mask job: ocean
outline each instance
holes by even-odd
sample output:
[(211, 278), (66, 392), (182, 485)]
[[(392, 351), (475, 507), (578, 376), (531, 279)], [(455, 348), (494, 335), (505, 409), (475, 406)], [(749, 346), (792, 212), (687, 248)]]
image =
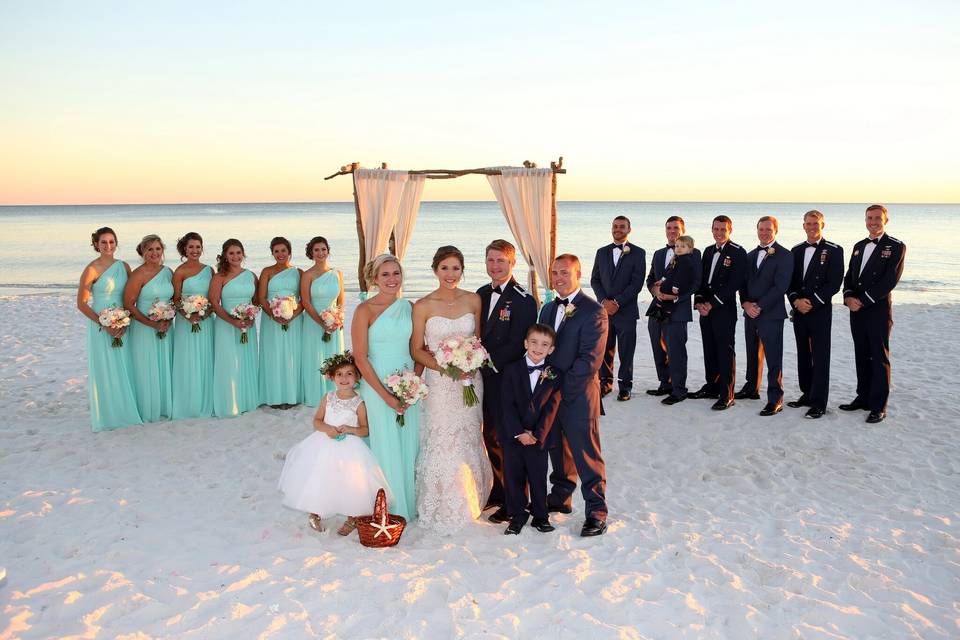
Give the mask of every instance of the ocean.
[[(294, 264), (304, 268), (311, 264), (304, 254), (305, 243), (316, 234), (327, 238), (331, 247), (330, 264), (343, 271), (348, 292), (357, 292), (358, 243), (353, 202), (325, 203), (33, 206), (0, 206), (0, 296), (74, 291), (83, 267), (96, 256), (89, 243), (91, 232), (101, 226), (112, 226), (120, 237), (118, 256), (134, 266), (140, 262), (134, 248), (141, 237), (154, 232), (167, 244), (167, 264), (175, 269), (179, 259), (174, 244), (187, 231), (199, 232), (205, 240), (205, 262), (213, 264), (223, 240), (234, 237), (245, 243), (248, 267), (256, 272), (271, 263), (269, 241), (278, 234), (288, 238), (294, 246)], [(761, 215), (774, 215), (780, 220), (779, 242), (788, 248), (805, 239), (801, 226), (803, 212), (816, 208), (826, 215), (825, 237), (844, 246), (847, 260), (853, 243), (866, 236), (863, 220), (866, 203), (563, 202), (558, 203), (558, 253), (573, 253), (581, 256), (586, 289), (596, 249), (610, 241), (610, 222), (615, 215), (627, 215), (632, 221), (630, 240), (650, 253), (664, 244), (663, 223), (669, 215), (681, 215), (700, 249), (711, 243), (710, 224), (714, 215), (727, 214), (734, 222), (733, 240), (748, 249), (756, 246), (755, 222)], [(960, 251), (949, 242), (960, 235), (960, 204), (888, 204), (890, 220), (886, 231), (908, 246), (904, 274), (894, 296), (898, 302), (932, 304), (960, 302)], [(489, 241), (498, 238), (513, 240), (496, 201), (444, 202), (423, 202), (405, 260), (405, 295), (416, 298), (436, 287), (430, 264), (435, 248), (449, 243), (459, 247), (467, 259), (464, 288), (475, 289), (486, 282), (483, 251)], [(522, 257), (515, 273), (522, 284), (527, 280)]]

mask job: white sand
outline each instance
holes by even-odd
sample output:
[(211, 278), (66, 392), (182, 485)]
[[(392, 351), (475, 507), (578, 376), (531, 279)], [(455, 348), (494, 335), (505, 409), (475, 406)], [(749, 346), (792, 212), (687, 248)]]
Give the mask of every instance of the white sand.
[[(654, 379), (644, 330), (637, 349), (637, 396), (629, 403), (608, 402), (601, 429), (607, 459), (610, 531), (600, 539), (579, 538), (583, 502), (577, 496), (574, 515), (553, 517), (559, 530), (543, 535), (527, 527), (519, 537), (502, 536), (503, 525), (478, 522), (457, 538), (434, 537), (410, 526), (397, 549), (371, 550), (331, 532), (318, 535), (307, 528), (305, 516), (282, 508), (275, 486), (285, 450), (308, 432), (311, 409), (261, 410), (234, 420), (188, 420), (92, 434), (88, 424), (83, 323), (69, 296), (0, 299), (4, 322), (0, 354), (0, 568), (0, 638), (66, 636), (89, 638), (515, 637), (726, 638), (960, 638), (960, 454), (957, 435), (960, 413), (955, 393), (959, 308), (898, 305), (893, 341), (894, 384), (888, 420), (867, 426), (864, 413), (844, 414), (834, 408), (853, 397), (852, 347), (845, 311), (836, 309), (831, 413), (819, 421), (802, 420), (802, 410), (785, 409), (777, 418), (759, 418), (762, 401), (744, 401), (718, 416), (705, 401), (690, 400), (669, 409), (641, 393)], [(699, 330), (691, 325), (691, 388), (703, 380)], [(797, 397), (792, 330), (787, 326), (786, 399)]]

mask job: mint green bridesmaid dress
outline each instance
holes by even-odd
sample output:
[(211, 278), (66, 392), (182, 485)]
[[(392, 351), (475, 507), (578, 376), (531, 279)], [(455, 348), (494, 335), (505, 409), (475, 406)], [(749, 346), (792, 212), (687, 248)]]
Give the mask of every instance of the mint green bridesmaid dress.
[[(209, 315), (198, 324), (199, 332), (192, 332), (193, 323), (178, 313), (173, 330), (173, 379), (172, 394), (174, 419), (202, 417), (209, 417), (213, 415), (213, 374), (214, 322)], [(182, 299), (194, 295), (201, 295), (207, 297), (213, 271), (210, 266), (204, 266), (197, 274), (183, 280), (181, 290)]]
[[(112, 347), (113, 337), (95, 322), (88, 321), (87, 336), (88, 358), (88, 391), (92, 431), (98, 432), (142, 423), (136, 404), (132, 378), (132, 364), (130, 356), (129, 331), (123, 335), (123, 347)], [(89, 306), (98, 314), (108, 307), (123, 307), (122, 295), (127, 279), (127, 273), (124, 261), (116, 260), (92, 285), (92, 298)]]
[[(134, 387), (139, 412), (144, 422), (154, 422), (172, 417), (172, 327), (164, 339), (159, 339), (156, 330), (131, 318), (130, 337)], [(173, 296), (172, 271), (167, 267), (163, 267), (156, 275), (143, 286), (135, 304), (142, 314), (147, 315), (152, 304), (157, 300), (170, 302)]]
[[(261, 317), (260, 370), (260, 399), (265, 404), (274, 405), (289, 404), (294, 405), (302, 402), (301, 364), (302, 334), (302, 314), (287, 325), (287, 330), (269, 317)], [(300, 271), (295, 267), (289, 267), (271, 278), (268, 284), (266, 298), (268, 302), (278, 296), (295, 296), (299, 303), (300, 297), (299, 293)]]
[[(344, 352), (344, 344), (343, 329), (331, 333), (329, 341), (323, 342), (324, 329), (307, 314), (303, 313), (302, 383), (303, 387), (303, 402), (310, 406), (318, 406), (328, 392), (335, 390), (335, 385), (320, 372), (322, 362), (333, 355)], [(339, 272), (332, 269), (312, 280), (310, 290), (311, 302), (318, 314), (336, 302), (340, 292)]]
[[(394, 495), (394, 499), (389, 505), (389, 512), (404, 516), (409, 522), (416, 516), (416, 502), (414, 474), (419, 445), (420, 415), (420, 402), (409, 408), (404, 412), (405, 424), (402, 428), (396, 422), (397, 415), (367, 383), (361, 381), (360, 394), (365, 402), (369, 427), (369, 444), (383, 471)], [(368, 330), (368, 358), (381, 381), (396, 370), (414, 370), (414, 362), (409, 351), (409, 342), (413, 328), (411, 303), (399, 298), (377, 318)]]
[[(248, 342), (240, 343), (242, 331), (218, 317), (214, 321), (213, 413), (217, 417), (232, 417), (256, 409), (260, 404), (258, 373), (258, 346), (256, 324), (247, 329)], [(221, 291), (221, 305), (229, 314), (237, 304), (250, 303), (255, 293), (255, 280), (252, 272), (245, 270), (224, 285)]]

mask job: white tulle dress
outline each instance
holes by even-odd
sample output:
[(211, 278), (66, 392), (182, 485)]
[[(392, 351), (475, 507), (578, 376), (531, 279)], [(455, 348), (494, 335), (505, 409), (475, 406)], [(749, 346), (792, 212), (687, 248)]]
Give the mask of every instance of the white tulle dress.
[[(318, 514), (322, 519), (335, 515), (354, 516), (372, 514), (377, 491), (383, 487), (391, 499), (390, 488), (380, 467), (366, 443), (360, 438), (349, 434), (340, 440), (330, 438), (327, 434), (315, 431), (288, 451), (279, 482), (279, 489), (284, 493), (283, 504), (288, 507), (305, 512)], [(363, 399), (358, 395), (347, 400), (339, 399), (333, 391), (327, 394), (324, 400), (326, 404), (324, 422), (332, 426), (358, 426), (357, 410)]]

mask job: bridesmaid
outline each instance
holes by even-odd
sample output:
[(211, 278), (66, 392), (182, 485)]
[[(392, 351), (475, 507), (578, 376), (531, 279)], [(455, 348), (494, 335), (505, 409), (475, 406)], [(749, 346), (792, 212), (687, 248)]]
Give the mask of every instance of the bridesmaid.
[[(259, 303), (264, 312), (261, 322), (260, 367), (260, 393), (262, 402), (278, 409), (288, 409), (302, 402), (301, 364), (302, 334), (302, 313), (304, 308), (300, 304), (300, 283), (301, 269), (290, 266), (291, 244), (285, 237), (274, 237), (269, 247), (276, 264), (266, 267), (261, 273), (258, 288)], [(294, 296), (298, 303), (290, 320), (272, 314), (269, 301), (279, 296)]]
[[(413, 327), (411, 303), (401, 298), (402, 268), (395, 255), (382, 254), (366, 265), (364, 274), (368, 287), (374, 286), (379, 290), (377, 294), (358, 306), (353, 317), (351, 332), (354, 361), (363, 375), (359, 390), (367, 408), (370, 447), (379, 462), (394, 493), (394, 500), (389, 506), (390, 511), (411, 520), (416, 516), (414, 471), (419, 446), (420, 406), (405, 407), (385, 387), (381, 381), (396, 370), (415, 370), (409, 347)], [(396, 421), (397, 414), (404, 414), (406, 424), (401, 428)]]
[(166, 333), (172, 328), (172, 320), (153, 321), (148, 316), (151, 306), (157, 301), (172, 303), (173, 292), (172, 271), (164, 265), (164, 245), (159, 236), (151, 234), (144, 237), (137, 247), (137, 252), (143, 259), (143, 263), (133, 271), (124, 288), (123, 300), (125, 308), (131, 312), (130, 338), (134, 388), (139, 412), (144, 422), (154, 422), (172, 417), (172, 340), (167, 339)]
[[(243, 268), (245, 253), (242, 243), (236, 239), (229, 239), (223, 244), (221, 254), (217, 256), (217, 273), (212, 276), (208, 297), (216, 315), (214, 332), (213, 414), (218, 417), (232, 417), (256, 409), (260, 404), (258, 374), (258, 352), (256, 326), (253, 320), (240, 320), (229, 314), (239, 303), (256, 304), (257, 278), (252, 272)], [(249, 337), (246, 342), (241, 342), (243, 332)]]
[(314, 260), (314, 265), (304, 272), (301, 278), (300, 290), (301, 302), (306, 316), (303, 321), (302, 378), (304, 404), (317, 407), (327, 392), (335, 390), (335, 385), (321, 373), (322, 362), (333, 355), (344, 352), (343, 329), (338, 329), (331, 334), (329, 341), (323, 342), (324, 331), (319, 314), (334, 304), (342, 308), (344, 301), (343, 273), (328, 266), (329, 244), (323, 236), (316, 236), (306, 244), (306, 256)]
[(88, 264), (81, 275), (77, 297), (77, 307), (90, 321), (87, 325), (88, 369), (88, 392), (92, 430), (96, 432), (142, 423), (136, 404), (132, 381), (129, 339), (120, 347), (112, 347), (114, 338), (123, 337), (126, 329), (109, 330), (100, 326), (98, 316), (106, 307), (123, 307), (122, 293), (130, 272), (129, 265), (113, 257), (118, 243), (115, 232), (110, 227), (103, 227), (92, 233), (92, 246), (100, 256)]
[(213, 315), (212, 311), (202, 317), (196, 314), (188, 316), (180, 308), (181, 299), (195, 295), (208, 296), (209, 288), (213, 273), (212, 268), (200, 262), (203, 251), (203, 238), (197, 232), (189, 232), (177, 241), (177, 250), (184, 262), (173, 273), (174, 301), (179, 311), (173, 330), (173, 378), (172, 391), (174, 419), (213, 416), (213, 353), (214, 327), (212, 322), (207, 322)]

